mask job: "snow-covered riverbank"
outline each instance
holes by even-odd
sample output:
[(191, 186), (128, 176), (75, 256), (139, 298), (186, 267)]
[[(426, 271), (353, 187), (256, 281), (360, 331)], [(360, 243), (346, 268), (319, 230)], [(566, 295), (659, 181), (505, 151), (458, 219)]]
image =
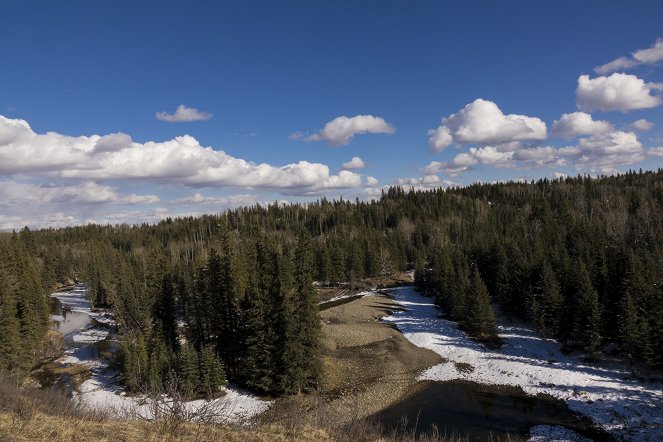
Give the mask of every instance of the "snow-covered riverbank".
[[(57, 362), (64, 365), (71, 364), (83, 364), (90, 368), (90, 377), (79, 386), (78, 390), (74, 392), (74, 399), (92, 408), (109, 412), (121, 418), (133, 418), (152, 419), (157, 409), (154, 404), (141, 397), (126, 396), (117, 382), (117, 373), (108, 367), (108, 362), (99, 357), (99, 352), (94, 350), (92, 346), (102, 341), (110, 339), (112, 335), (108, 328), (116, 325), (109, 312), (93, 310), (86, 296), (86, 290), (84, 284), (79, 284), (71, 291), (52, 293), (51, 297), (59, 299), (63, 309), (86, 314), (96, 321), (90, 321), (80, 328), (71, 333), (71, 344), (66, 348), (65, 353)], [(208, 418), (213, 418), (215, 421), (240, 424), (247, 422), (255, 416), (267, 410), (273, 401), (265, 401), (236, 388), (225, 388), (225, 395), (212, 401), (200, 400), (188, 401), (183, 404), (188, 415), (204, 414)], [(65, 318), (60, 315), (51, 318), (57, 322), (62, 322)], [(168, 401), (160, 401), (162, 406), (168, 406)]]
[(430, 368), (420, 375), (421, 380), (443, 381), (461, 379), (480, 383), (516, 386), (533, 395), (543, 393), (564, 400), (571, 410), (579, 412), (589, 417), (600, 427), (611, 433), (629, 440), (655, 441), (663, 439), (663, 385), (631, 380), (627, 368), (618, 364), (588, 365), (575, 356), (562, 354), (558, 342), (542, 338), (535, 332), (525, 326), (500, 322), (498, 331), (505, 345), (497, 350), (490, 350), (471, 340), (457, 328), (455, 323), (441, 318), (431, 299), (421, 296), (411, 287), (401, 287), (388, 290), (407, 310), (396, 312), (383, 320), (394, 324), (402, 331), (406, 338), (416, 345), (435, 351), (449, 361)]
[[(90, 408), (108, 412), (120, 418), (126, 418), (153, 419), (157, 413), (162, 413), (175, 408), (172, 402), (166, 398), (161, 398), (156, 401), (148, 400), (140, 396), (126, 396), (120, 387), (116, 385), (115, 373), (107, 368), (86, 381), (80, 386), (80, 390), (77, 394), (77, 399)], [(184, 402), (181, 416), (193, 419), (210, 420), (221, 423), (229, 423), (242, 425), (250, 422), (252, 418), (264, 412), (272, 405), (272, 401), (262, 400), (249, 393), (233, 387), (227, 387), (223, 397), (209, 401), (203, 399)]]

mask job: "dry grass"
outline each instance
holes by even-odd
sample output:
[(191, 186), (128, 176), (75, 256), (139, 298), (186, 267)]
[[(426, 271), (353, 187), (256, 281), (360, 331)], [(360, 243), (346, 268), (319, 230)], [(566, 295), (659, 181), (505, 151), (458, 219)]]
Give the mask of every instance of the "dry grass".
[[(143, 442), (160, 441), (266, 441), (284, 441), (293, 440), (284, 429), (277, 425), (268, 425), (256, 428), (235, 428), (222, 425), (185, 422), (174, 427), (168, 418), (151, 422), (140, 420), (116, 420), (112, 415), (80, 407), (60, 392), (20, 386), (19, 382), (5, 379), (0, 381), (0, 441), (139, 441)], [(301, 440), (329, 440), (328, 436), (323, 430), (307, 429), (298, 433)]]
[(22, 387), (17, 382), (0, 381), (0, 440), (11, 442), (36, 441), (87, 441), (104, 442), (137, 441), (144, 442), (177, 441), (192, 442), (215, 441), (241, 442), (245, 441), (268, 442), (305, 441), (402, 442), (420, 441), (425, 442), (443, 441), (460, 442), (467, 439), (442, 435), (435, 431), (415, 436), (414, 431), (405, 427), (386, 432), (369, 420), (357, 418), (342, 426), (332, 425), (333, 420), (325, 407), (320, 407), (316, 423), (306, 419), (294, 403), (286, 402), (272, 415), (275, 419), (256, 424), (252, 427), (236, 427), (218, 424), (186, 422), (174, 427), (161, 420), (150, 422), (142, 420), (116, 420), (110, 415), (88, 410), (76, 405), (65, 396), (56, 392)]
[(65, 367), (58, 366), (51, 368), (52, 372), (57, 375), (68, 374), (72, 376), (87, 375), (90, 371), (89, 367), (83, 364), (71, 364)]
[[(304, 395), (282, 398), (262, 416), (263, 422), (276, 422), (289, 429), (291, 434), (296, 435), (295, 429), (308, 428), (324, 428), (335, 437), (346, 432), (356, 433), (361, 426), (369, 435), (364, 440), (376, 440), (383, 436), (381, 432), (373, 428), (365, 419), (397, 401), (417, 387), (416, 377), (422, 370), (441, 362), (440, 356), (429, 350), (414, 346), (397, 330), (388, 324), (380, 322), (380, 318), (387, 315), (392, 311), (402, 307), (386, 296), (378, 295), (360, 299), (324, 310), (320, 314), (322, 322), (322, 345), (323, 381), (319, 392)], [(374, 430), (366, 431), (367, 425)], [(349, 440), (339, 436), (338, 440)]]
[(143, 442), (162, 441), (265, 441), (281, 441), (300, 440), (305, 441), (330, 440), (329, 436), (322, 430), (309, 429), (299, 432), (297, 439), (291, 438), (286, 431), (277, 426), (248, 429), (234, 428), (220, 425), (188, 423), (178, 428), (176, 432), (163, 432), (157, 423), (138, 421), (121, 421), (108, 419), (100, 421), (78, 418), (49, 415), (39, 412), (26, 421), (10, 413), (0, 412), (0, 441), (114, 441), (139, 441)]
[(385, 433), (377, 426), (365, 420), (355, 421), (340, 429), (331, 430), (306, 426), (291, 426), (280, 424), (263, 425), (256, 428), (247, 429), (209, 424), (186, 424), (175, 433), (164, 433), (153, 423), (138, 421), (94, 420), (50, 415), (38, 412), (27, 422), (11, 413), (0, 412), (0, 440), (11, 442), (36, 441), (91, 441), (100, 442), (139, 441), (143, 442), (180, 441), (188, 442), (217, 441), (239, 442), (248, 441), (264, 442), (307, 441), (400, 442), (461, 442), (469, 440), (463, 437), (442, 435), (434, 430), (428, 433), (416, 435), (413, 430), (395, 430)]

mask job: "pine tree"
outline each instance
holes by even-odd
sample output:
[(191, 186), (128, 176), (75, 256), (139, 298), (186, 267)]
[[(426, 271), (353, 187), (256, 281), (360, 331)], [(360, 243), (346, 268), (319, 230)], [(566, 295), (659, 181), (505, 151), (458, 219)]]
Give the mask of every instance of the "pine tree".
[(577, 341), (581, 348), (593, 355), (597, 353), (601, 346), (600, 321), (600, 315), (598, 299), (598, 294), (592, 284), (587, 270), (584, 263), (580, 262), (578, 267), (577, 297), (577, 306), (575, 322), (575, 332)]
[(178, 364), (177, 368), (178, 382), (179, 389), (185, 397), (192, 397), (197, 392), (199, 384), (199, 376), (198, 357), (197, 353), (193, 347), (189, 345), (185, 345), (180, 348), (178, 356)]
[(416, 261), (414, 271), (414, 282), (416, 290), (422, 293), (425, 293), (427, 288), (426, 285), (424, 260), (422, 256), (419, 256)]
[(468, 298), (472, 288), (469, 276), (469, 270), (465, 258), (458, 257), (458, 258), (454, 264), (454, 269), (455, 277), (453, 287), (449, 294), (450, 313), (453, 319), (460, 322), (465, 322), (468, 313), (467, 306), (474, 306)]
[(488, 290), (477, 268), (475, 266), (472, 277), (469, 294), (467, 300), (468, 306), (466, 318), (464, 322), (465, 327), (469, 334), (480, 339), (487, 339), (496, 336), (496, 322), (490, 302)]
[[(291, 297), (286, 292), (286, 288), (290, 285), (289, 280), (291, 275), (286, 275), (284, 267), (290, 270), (288, 266), (284, 266), (281, 262), (290, 258), (286, 256), (281, 259), (274, 255), (272, 282), (269, 297), (272, 309), (271, 314), (274, 344), (273, 366), (273, 388), (279, 392), (288, 391), (288, 387), (292, 384), (298, 359), (291, 350), (291, 346), (298, 344), (293, 339), (293, 330), (296, 326)], [(287, 281), (284, 285), (283, 280)]]
[(558, 283), (553, 269), (547, 259), (544, 263), (537, 289), (538, 293), (539, 304), (537, 320), (537, 326), (544, 336), (555, 335), (559, 330), (559, 322), (562, 304), (563, 301)]
[(620, 311), (618, 317), (619, 333), (618, 333), (622, 351), (628, 360), (632, 362), (637, 354), (639, 345), (639, 338), (638, 319), (634, 301), (628, 289), (624, 294), (620, 306)]
[[(307, 233), (303, 233), (299, 238), (295, 252), (295, 289), (296, 293), (295, 316), (295, 323), (300, 327), (297, 331), (298, 345), (298, 350), (300, 354), (299, 382), (296, 392), (317, 388), (322, 376), (322, 369), (319, 357), (320, 351), (320, 320), (316, 294), (313, 287), (312, 272), (312, 261), (311, 240)], [(291, 385), (291, 392), (295, 392), (295, 389)]]
[(168, 357), (165, 344), (158, 334), (151, 341), (150, 353), (148, 363), (148, 370), (147, 377), (150, 390), (151, 391), (156, 393), (164, 391), (164, 382), (166, 375), (168, 372)]
[(146, 343), (143, 335), (141, 334), (133, 338), (127, 337), (121, 340), (119, 348), (119, 358), (123, 382), (129, 391), (135, 392), (140, 391), (142, 387), (146, 386), (149, 378), (149, 358)]
[(244, 362), (244, 373), (246, 377), (246, 384), (257, 391), (266, 393), (274, 390), (274, 332), (270, 315), (272, 311), (269, 298), (270, 289), (272, 285), (273, 274), (270, 270), (271, 256), (263, 237), (258, 237), (256, 244), (256, 269), (253, 280), (247, 292), (248, 299), (246, 317), (246, 356)]
[(240, 316), (238, 279), (236, 257), (232, 247), (230, 233), (226, 220), (224, 219), (220, 227), (219, 236), (221, 251), (219, 262), (218, 288), (215, 288), (214, 298), (215, 316), (216, 322), (215, 333), (217, 337), (216, 347), (230, 373), (236, 375), (239, 353), (240, 340), (239, 331), (239, 324)]
[(16, 304), (7, 287), (9, 280), (2, 273), (2, 269), (0, 269), (0, 372), (6, 371), (13, 372), (19, 365), (20, 342), (19, 339), (19, 326), (16, 314)]
[(199, 380), (197, 389), (198, 393), (210, 398), (215, 396), (223, 385), (227, 384), (222, 363), (218, 358), (212, 346), (203, 346), (198, 354), (199, 364)]
[(157, 298), (155, 301), (153, 316), (155, 324), (155, 329), (159, 331), (160, 337), (170, 350), (175, 350), (178, 344), (177, 337), (176, 306), (175, 293), (175, 289), (171, 275), (167, 272), (162, 278), (160, 291), (156, 294)]

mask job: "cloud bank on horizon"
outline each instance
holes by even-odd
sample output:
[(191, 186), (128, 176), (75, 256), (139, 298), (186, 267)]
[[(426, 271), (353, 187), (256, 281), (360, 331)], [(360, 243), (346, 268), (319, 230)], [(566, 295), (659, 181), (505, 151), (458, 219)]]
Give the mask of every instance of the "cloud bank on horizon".
[(258, 164), (230, 156), (224, 152), (201, 146), (194, 137), (186, 135), (162, 142), (135, 143), (130, 136), (122, 133), (73, 137), (52, 132), (36, 134), (25, 120), (0, 117), (0, 174), (9, 175), (17, 174), (85, 180), (130, 180), (180, 184), (192, 187), (239, 187), (252, 189), (267, 188), (288, 195), (301, 195), (316, 194), (323, 190), (359, 187), (362, 179), (358, 174), (343, 170), (334, 176), (326, 165), (304, 161), (277, 167), (264, 163)]

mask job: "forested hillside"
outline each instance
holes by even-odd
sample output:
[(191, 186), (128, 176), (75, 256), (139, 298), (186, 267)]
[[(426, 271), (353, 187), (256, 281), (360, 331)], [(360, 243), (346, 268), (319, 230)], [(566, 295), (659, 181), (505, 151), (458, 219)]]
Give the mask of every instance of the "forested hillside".
[(31, 368), (39, 354), (45, 339), (49, 314), (49, 302), (41, 283), (35, 264), (37, 252), (24, 235), (14, 235), (6, 241), (0, 241), (0, 373), (7, 371), (11, 372), (24, 373)]
[(596, 357), (605, 350), (658, 367), (663, 361), (663, 170), (596, 178), (582, 177), (527, 183), (478, 184), (462, 188), (426, 191), (391, 188), (375, 202), (321, 201), (304, 205), (274, 205), (243, 208), (217, 215), (163, 221), (156, 225), (128, 226), (86, 226), (10, 234), (0, 244), (3, 257), (0, 272), (0, 352), (4, 368), (26, 367), (34, 350), (14, 345), (16, 336), (30, 336), (35, 346), (46, 325), (44, 290), (71, 277), (87, 282), (93, 303), (114, 309), (122, 337), (120, 357), (124, 382), (130, 390), (177, 387), (191, 395), (211, 394), (228, 379), (263, 393), (291, 393), (314, 388), (319, 380), (317, 303), (313, 283), (334, 284), (416, 267), (416, 285), (436, 299), (443, 309), (478, 339), (494, 334), (493, 300), (506, 314), (528, 320), (544, 334)]

